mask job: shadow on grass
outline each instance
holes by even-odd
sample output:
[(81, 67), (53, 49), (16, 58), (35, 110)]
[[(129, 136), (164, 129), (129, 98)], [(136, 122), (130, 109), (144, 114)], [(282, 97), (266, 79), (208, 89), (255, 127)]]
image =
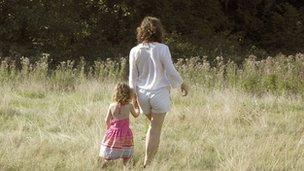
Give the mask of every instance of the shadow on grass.
[(43, 92), (28, 91), (23, 91), (19, 93), (17, 93), (23, 97), (33, 99), (41, 99), (46, 97), (46, 94)]
[(8, 107), (0, 107), (0, 117), (6, 117), (8, 118), (16, 116), (20, 116), (21, 114), (21, 112), (15, 109)]

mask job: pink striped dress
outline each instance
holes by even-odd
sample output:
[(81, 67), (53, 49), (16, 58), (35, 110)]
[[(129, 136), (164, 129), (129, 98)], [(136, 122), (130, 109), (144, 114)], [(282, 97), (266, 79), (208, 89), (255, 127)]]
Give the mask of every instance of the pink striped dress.
[[(111, 120), (111, 123), (108, 129), (106, 130), (105, 135), (101, 143), (99, 156), (102, 157), (107, 160), (112, 160), (121, 158), (126, 159), (128, 159), (132, 157), (133, 153), (133, 134), (130, 128), (129, 127), (129, 118), (121, 119), (115, 119), (115, 118)], [(117, 112), (121, 112), (121, 106), (120, 105)]]

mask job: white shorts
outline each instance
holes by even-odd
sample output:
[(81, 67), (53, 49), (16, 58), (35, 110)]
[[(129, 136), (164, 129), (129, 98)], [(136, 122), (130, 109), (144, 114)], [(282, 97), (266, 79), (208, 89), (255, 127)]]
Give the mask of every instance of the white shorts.
[(154, 114), (162, 113), (166, 113), (170, 111), (171, 107), (170, 89), (169, 87), (165, 87), (157, 90), (146, 90), (138, 88), (137, 92), (138, 100), (139, 105), (141, 113), (145, 114), (146, 115), (153, 113)]

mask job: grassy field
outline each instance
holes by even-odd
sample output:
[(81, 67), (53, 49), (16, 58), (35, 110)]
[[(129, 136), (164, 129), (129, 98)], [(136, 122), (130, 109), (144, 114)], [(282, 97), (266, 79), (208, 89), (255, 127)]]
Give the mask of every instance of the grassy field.
[[(227, 65), (220, 65), (214, 68), (209, 68), (203, 63), (199, 63), (188, 61), (178, 61), (177, 66), (187, 82), (192, 84), (189, 96), (183, 97), (176, 91), (172, 91), (173, 101), (173, 109), (166, 117), (159, 151), (154, 162), (148, 170), (301, 170), (304, 166), (304, 117), (303, 80), (301, 74), (304, 70), (304, 58), (300, 56), (286, 62), (282, 57), (275, 60), (262, 69), (258, 66), (253, 68), (248, 60), (242, 69), (229, 72)], [(0, 89), (0, 169), (43, 170), (97, 170), (99, 166), (97, 160), (99, 149), (99, 144), (105, 130), (104, 119), (108, 106), (111, 102), (112, 91), (119, 75), (124, 75), (121, 68), (115, 69), (109, 60), (106, 64), (96, 62), (100, 69), (92, 74), (84, 74), (83, 67), (73, 69), (67, 62), (50, 74), (45, 60), (33, 67), (24, 59), (22, 70), (18, 71), (6, 61), (2, 62), (0, 69), (1, 84)], [(149, 123), (143, 115), (136, 119), (132, 118), (131, 123), (134, 133), (135, 153), (131, 169), (142, 170), (144, 151), (145, 134)], [(122, 169), (119, 162), (109, 168), (115, 170)], [(286, 63), (291, 66), (285, 70), (281, 69)], [(221, 66), (226, 68), (224, 73)], [(99, 79), (103, 77), (108, 79)]]

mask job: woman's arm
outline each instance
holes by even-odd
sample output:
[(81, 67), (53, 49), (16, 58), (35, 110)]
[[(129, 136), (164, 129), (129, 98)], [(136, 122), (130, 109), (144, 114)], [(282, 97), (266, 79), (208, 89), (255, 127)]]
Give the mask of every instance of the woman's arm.
[(186, 96), (188, 93), (188, 88), (186, 84), (183, 81), (180, 75), (176, 69), (175, 68), (173, 64), (173, 63), (170, 51), (168, 47), (169, 46), (166, 46), (164, 52), (164, 56), (162, 59), (161, 57), (163, 65), (169, 80), (172, 87), (173, 88), (180, 88), (183, 94), (183, 96)]
[(132, 90), (132, 102), (135, 108), (137, 109), (139, 108), (138, 106), (136, 92), (136, 87), (138, 76), (138, 72), (137, 67), (135, 61), (135, 57), (134, 50), (133, 48), (130, 52), (129, 57), (129, 85)]
[(180, 87), (183, 82), (183, 81), (181, 77), (177, 70), (175, 68), (173, 64), (173, 63), (170, 51), (168, 47), (169, 46), (166, 46), (163, 52), (163, 56), (164, 55), (161, 59), (162, 59), (163, 66), (166, 72), (168, 78), (172, 87), (172, 88), (176, 88)]
[(137, 67), (135, 61), (135, 57), (134, 50), (133, 48), (130, 52), (129, 57), (129, 85), (132, 90), (133, 88), (133, 92), (136, 93), (136, 85), (138, 76), (138, 72)]

